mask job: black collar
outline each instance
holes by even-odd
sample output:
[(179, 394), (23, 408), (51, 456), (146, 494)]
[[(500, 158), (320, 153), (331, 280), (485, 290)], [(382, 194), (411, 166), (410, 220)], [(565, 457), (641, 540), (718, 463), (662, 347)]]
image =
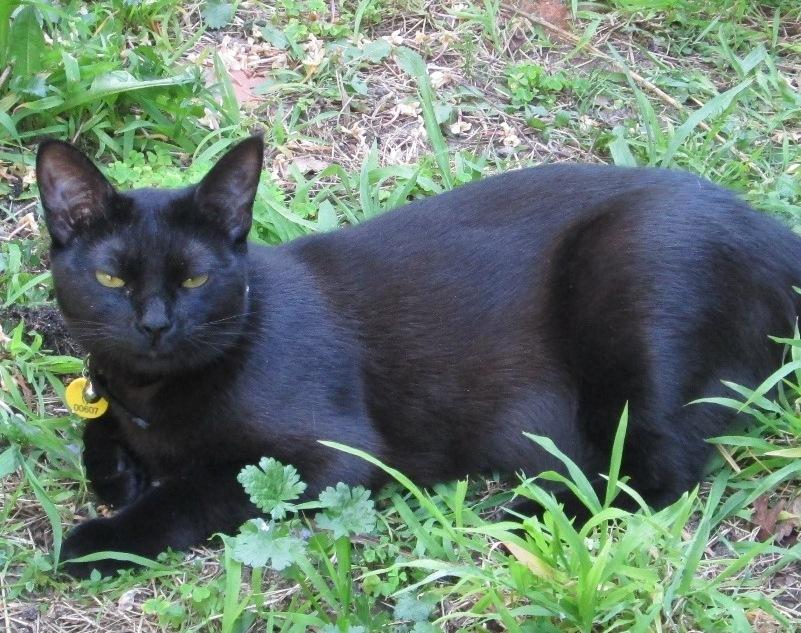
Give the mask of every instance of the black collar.
[(151, 424), (146, 419), (133, 413), (110, 389), (101, 371), (100, 371), (90, 363), (90, 359), (88, 356), (86, 360), (86, 365), (90, 380), (96, 392), (108, 401), (111, 408), (124, 415), (131, 422), (143, 430), (147, 430)]

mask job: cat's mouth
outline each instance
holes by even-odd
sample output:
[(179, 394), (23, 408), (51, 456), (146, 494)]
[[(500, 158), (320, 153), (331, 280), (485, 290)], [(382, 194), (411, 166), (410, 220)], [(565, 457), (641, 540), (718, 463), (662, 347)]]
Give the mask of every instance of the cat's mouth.
[(155, 362), (173, 358), (176, 350), (172, 346), (160, 344), (152, 347), (141, 348), (137, 350), (132, 350), (130, 355), (133, 360), (141, 362)]
[(170, 351), (163, 349), (152, 349), (135, 352), (129, 355), (126, 363), (124, 363), (130, 371), (142, 374), (161, 375), (167, 373), (172, 373), (181, 369), (183, 364), (174, 350)]
[(173, 345), (160, 344), (142, 351), (137, 354), (140, 358), (148, 360), (160, 360), (173, 357), (176, 351)]

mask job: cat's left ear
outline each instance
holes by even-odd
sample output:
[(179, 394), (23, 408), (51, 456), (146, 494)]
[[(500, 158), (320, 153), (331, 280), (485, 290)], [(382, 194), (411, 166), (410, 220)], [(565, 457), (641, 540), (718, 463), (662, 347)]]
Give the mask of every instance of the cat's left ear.
[(264, 147), (263, 139), (260, 135), (251, 137), (237, 144), (222, 157), (197, 186), (195, 193), (195, 201), (200, 211), (224, 229), (232, 241), (241, 241), (247, 237), (252, 221), (252, 209), (262, 168)]
[(95, 165), (80, 150), (65, 142), (54, 140), (48, 140), (39, 145), (36, 162), (36, 178), (48, 230), (55, 244), (64, 245), (82, 227), (107, 214), (109, 204), (114, 193), (114, 189)]

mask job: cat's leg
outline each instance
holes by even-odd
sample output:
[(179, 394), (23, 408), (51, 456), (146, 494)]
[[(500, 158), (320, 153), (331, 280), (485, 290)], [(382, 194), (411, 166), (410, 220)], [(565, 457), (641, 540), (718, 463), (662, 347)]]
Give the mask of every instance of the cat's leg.
[[(657, 407), (638, 407), (634, 401), (629, 408), (627, 429), (619, 475), (651, 508), (658, 510), (677, 500), (683, 493), (693, 488), (701, 479), (711, 452), (711, 446), (705, 439), (717, 435), (730, 425), (733, 414), (725, 408), (708, 405), (677, 406), (673, 412), (661, 412)], [(597, 498), (603, 503), (607, 493), (613, 439), (610, 435), (603, 439), (596, 436), (593, 440), (597, 449), (592, 458), (579, 464)], [(591, 518), (591, 512), (572, 491), (559, 486), (554, 492), (557, 502), (561, 504), (566, 514), (581, 523)], [(619, 490), (611, 505), (633, 513), (641, 508), (641, 502), (624, 490)], [(610, 432), (617, 428), (619, 416), (610, 414), (605, 424)]]
[[(592, 514), (587, 506), (571, 491), (563, 487), (551, 489), (553, 495), (567, 517), (575, 520), (575, 524), (579, 526), (591, 518)], [(542, 515), (546, 508), (538, 502), (528, 498), (521, 496), (514, 498), (502, 508), (508, 515), (517, 519), (521, 516), (526, 517)], [(600, 500), (604, 499), (606, 487), (606, 479), (600, 476), (587, 477), (593, 489)], [(537, 482), (548, 490), (553, 487), (545, 485), (549, 482)]]
[[(569, 382), (569, 378), (563, 376), (558, 381), (555, 370), (549, 382), (529, 387), (500, 412), (502, 433), (497, 431), (482, 440), (481, 445), (492, 456), (501, 472), (521, 471), (530, 478), (544, 471), (556, 471), (568, 477), (567, 467), (559, 459), (525, 436), (523, 432), (549, 438), (555, 446), (584, 472), (599, 498), (603, 499), (607, 481), (598, 474), (603, 470), (604, 459), (599, 448), (585, 439), (578, 423), (577, 397)], [(569, 516), (581, 521), (590, 517), (590, 511), (576, 496), (562, 485), (540, 479), (536, 483), (553, 494)], [(543, 507), (538, 503), (524, 497), (516, 497), (505, 506), (510, 512), (525, 516), (543, 513)]]
[[(658, 509), (671, 503), (699, 482), (711, 451), (706, 439), (722, 433), (731, 423), (733, 415), (729, 409), (708, 404), (684, 405), (687, 401), (709, 395), (723, 394), (720, 379), (716, 376), (699, 385), (694, 381), (651, 380), (654, 387), (646, 392), (632, 387), (621, 394), (614, 391), (622, 384), (632, 385), (635, 381), (620, 372), (606, 372), (618, 378), (613, 383), (589, 384), (582, 400), (561, 383), (562, 388), (533, 388), (503, 411), (504, 435), (498, 435), (494, 444), (490, 437), (480, 444), (490, 450), (496, 460), (504, 459), (506, 472), (522, 469), (529, 477), (550, 469), (568, 475), (560, 461), (529, 440), (514, 442), (510, 440), (524, 432), (546, 436), (583, 471), (599, 500), (603, 501), (606, 495), (612, 443), (626, 400), (623, 393), (631, 393), (635, 397), (629, 401), (627, 430), (620, 475), (629, 478), (629, 483), (649, 506)], [(590, 518), (590, 510), (569, 490), (558, 484), (540, 480), (538, 484), (553, 493), (566, 514), (580, 523)], [(506, 506), (509, 511), (526, 516), (540, 514), (543, 510), (539, 503), (518, 497)], [(655, 376), (681, 376), (679, 362), (674, 355), (666, 358), (657, 371), (645, 364), (643, 374), (653, 371)], [(639, 509), (639, 503), (624, 491), (620, 491), (613, 502), (616, 507), (631, 511)], [(720, 371), (722, 375), (737, 376), (737, 371)]]
[(118, 423), (110, 413), (100, 418), (88, 421), (84, 430), (83, 439), (84, 445), (83, 462), (92, 488), (102, 502), (113, 507), (120, 508), (133, 502), (149, 487), (149, 479), (146, 472), (128, 448), (118, 427)]
[[(189, 472), (184, 476), (167, 479), (150, 487), (132, 503), (110, 518), (93, 519), (80, 524), (70, 532), (62, 547), (61, 559), (67, 560), (102, 551), (119, 551), (151, 558), (168, 549), (181, 550), (200, 543), (216, 532), (231, 532), (248, 519), (258, 514), (258, 510), (250, 501), (235, 477), (243, 465), (232, 467)], [(87, 577), (95, 567), (104, 575), (111, 575), (118, 569), (135, 566), (127, 562), (108, 559), (87, 563), (66, 563), (61, 570), (78, 578)]]
[[(632, 410), (624, 452), (622, 474), (630, 477), (630, 483), (651, 508), (658, 510), (676, 501), (681, 495), (695, 487), (703, 477), (705, 468), (712, 453), (712, 445), (705, 440), (725, 433), (733, 424), (737, 414), (727, 408), (710, 404), (685, 404), (663, 411), (643, 411), (643, 417), (636, 419)], [(622, 491), (614, 502), (616, 506), (634, 511), (638, 506), (630, 496)], [(710, 383), (708, 390), (699, 390), (698, 398), (708, 395), (717, 395), (721, 391)]]
[[(651, 508), (658, 510), (677, 500), (683, 493), (693, 488), (702, 478), (704, 466), (710, 454), (710, 446), (700, 437), (678, 439), (671, 436), (666, 436), (651, 428), (647, 431), (638, 428), (632, 419), (624, 451), (620, 475)], [(591, 518), (591, 511), (572, 491), (560, 486), (556, 487), (546, 482), (538, 482), (547, 489), (552, 489), (553, 494), (567, 516), (574, 519), (579, 526)], [(596, 467), (582, 469), (598, 499), (603, 503), (608, 485), (607, 472), (609, 468), (608, 458), (604, 465), (598, 463)], [(519, 496), (506, 507), (514, 514), (529, 516), (542, 513), (543, 508), (538, 502)], [(639, 501), (621, 489), (611, 504), (615, 507), (632, 512), (640, 509)], [(683, 410), (669, 422), (678, 428), (695, 425), (699, 412), (692, 413)], [(721, 411), (711, 414), (719, 420), (718, 425), (721, 429), (727, 427), (732, 417), (731, 412)]]

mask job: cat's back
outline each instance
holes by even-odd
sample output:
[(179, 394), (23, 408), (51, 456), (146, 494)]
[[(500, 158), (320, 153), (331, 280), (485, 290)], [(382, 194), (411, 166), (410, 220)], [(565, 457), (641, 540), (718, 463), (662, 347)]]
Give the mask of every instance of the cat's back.
[(360, 225), (358, 229), (368, 232), (434, 222), (456, 226), (482, 226), (496, 228), (510, 222), (523, 221), (534, 224), (538, 233), (552, 222), (558, 228), (568, 222), (589, 213), (600, 205), (630, 193), (652, 190), (682, 191), (689, 194), (706, 195), (713, 193), (732, 194), (689, 172), (652, 168), (626, 168), (603, 165), (579, 164), (554, 164), (509, 171), (459, 186), (448, 192), (415, 201), (400, 207), (380, 217)]
[(497, 232), (505, 226), (512, 225), (519, 231), (527, 226), (531, 235), (547, 237), (552, 230), (559, 231), (568, 223), (592, 213), (599, 205), (629, 193), (650, 189), (666, 189), (703, 193), (722, 190), (690, 173), (660, 169), (622, 168), (600, 165), (576, 164), (557, 164), (515, 170), (465, 184), (445, 193), (415, 201), (353, 228), (352, 239), (366, 239), (392, 233), (399, 239), (406, 233), (427, 229), (426, 234), (468, 229)]
[(502, 261), (506, 276), (524, 272), (536, 278), (538, 266), (546, 263), (557, 243), (601, 215), (614, 215), (621, 231), (638, 234), (644, 246), (658, 249), (669, 244), (695, 244), (702, 249), (709, 241), (729, 242), (747, 252), (749, 247), (736, 237), (748, 235), (761, 245), (776, 244), (796, 257), (800, 241), (781, 223), (753, 210), (730, 191), (688, 172), (653, 168), (624, 168), (600, 165), (557, 164), (512, 171), (461, 186), (449, 192), (415, 201), (355, 226), (296, 240), (280, 249), (312, 265), (322, 276), (358, 275), (359, 267), (367, 267), (364, 273), (372, 278), (386, 267), (403, 266), (406, 270), (450, 271), (448, 275), (473, 274), (493, 285), (492, 272)]

